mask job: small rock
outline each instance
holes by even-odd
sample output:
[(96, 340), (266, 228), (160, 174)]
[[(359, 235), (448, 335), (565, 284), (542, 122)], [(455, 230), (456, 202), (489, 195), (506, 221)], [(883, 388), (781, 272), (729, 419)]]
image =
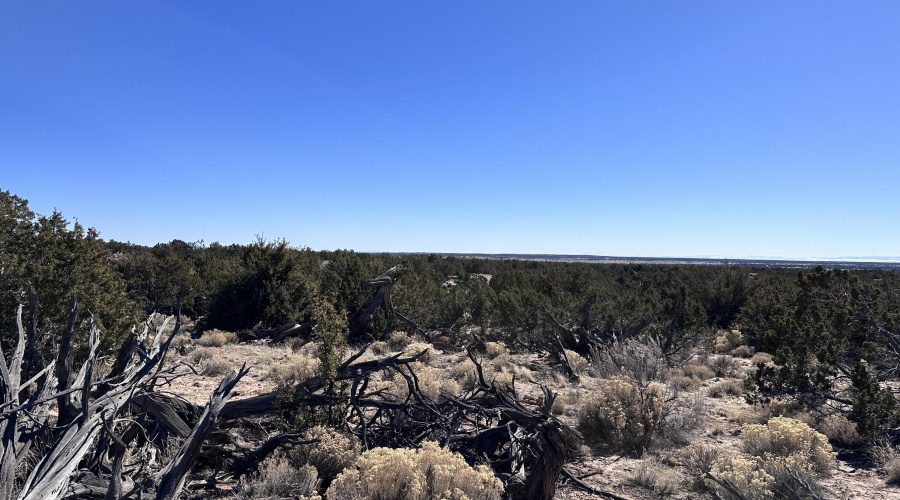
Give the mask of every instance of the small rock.
[(848, 465), (843, 464), (845, 465), (839, 465), (838, 468), (839, 471), (850, 474), (851, 473), (855, 473), (856, 469)]

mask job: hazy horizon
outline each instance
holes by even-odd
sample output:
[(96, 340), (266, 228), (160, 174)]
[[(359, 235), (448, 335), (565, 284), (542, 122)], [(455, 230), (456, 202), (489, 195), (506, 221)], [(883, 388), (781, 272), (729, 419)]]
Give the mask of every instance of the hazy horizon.
[(611, 256), (824, 259), (900, 256), (898, 187), (900, 183), (900, 68), (891, 63), (900, 47), (900, 4), (891, 2), (615, 3), (455, 2), (451, 4), (400, 2), (301, 3), (65, 2), (0, 4), (0, 187), (27, 199), (35, 212), (59, 211), (111, 239), (147, 244), (173, 240), (249, 244), (257, 233), (316, 249), (388, 249), (394, 253), (434, 249), (444, 253), (597, 254)]

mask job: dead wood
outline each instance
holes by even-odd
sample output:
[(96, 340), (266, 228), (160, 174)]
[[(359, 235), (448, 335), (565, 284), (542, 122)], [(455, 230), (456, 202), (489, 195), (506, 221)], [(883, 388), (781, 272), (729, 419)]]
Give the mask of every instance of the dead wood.
[(425, 332), (420, 329), (415, 323), (395, 310), (391, 295), (392, 288), (398, 279), (410, 271), (398, 265), (390, 269), (381, 275), (367, 281), (366, 285), (375, 292), (368, 306), (359, 313), (351, 325), (348, 337), (349, 342), (359, 342), (366, 339), (365, 328), (372, 319), (379, 308), (383, 309), (386, 317), (390, 322), (396, 317), (405, 323), (410, 329), (419, 334), (425, 336)]
[(527, 406), (517, 395), (514, 385), (501, 386), (486, 381), (476, 357), (470, 353), (472, 360), (476, 363), (477, 387), (470, 393), (461, 397), (445, 394), (438, 400), (433, 400), (421, 391), (415, 372), (407, 362), (390, 367), (407, 381), (408, 396), (402, 400), (382, 391), (369, 392), (369, 374), (358, 372), (351, 387), (346, 420), (348, 427), (367, 448), (382, 446), (395, 447), (415, 447), (425, 440), (437, 441), (466, 456), (472, 462), (488, 461), (501, 478), (506, 479), (511, 499), (546, 500), (553, 497), (556, 484), (565, 462), (581, 441), (581, 435), (555, 418), (550, 411), (556, 395), (544, 387), (544, 397), (535, 408)]
[[(280, 400), (275, 392), (235, 401), (229, 400), (238, 381), (248, 372), (246, 366), (224, 378), (203, 409), (157, 389), (177, 374), (174, 366), (164, 367), (168, 347), (182, 326), (180, 312), (175, 318), (175, 328), (165, 339), (163, 333), (172, 318), (166, 318), (148, 345), (144, 344), (151, 322), (145, 322), (142, 336), (134, 328), (118, 350), (110, 373), (102, 380), (94, 382), (93, 371), (99, 357), (99, 328), (92, 322), (89, 331), (87, 360), (75, 371), (73, 331), (79, 308), (73, 296), (68, 322), (57, 354), (39, 371), (24, 377), (23, 363), (34, 336), (43, 335), (36, 321), (39, 302), (34, 294), (30, 327), (22, 325), (23, 305), (18, 308), (18, 342), (8, 364), (0, 351), (0, 500), (28, 500), (86, 497), (117, 499), (148, 494), (159, 499), (173, 499), (182, 494), (192, 468), (201, 460), (217, 471), (192, 484), (214, 486), (220, 470), (233, 477), (254, 473), (260, 462), (280, 447), (300, 444), (301, 434), (283, 434), (268, 438), (255, 449), (240, 444), (225, 427), (242, 425), (240, 419), (323, 405), (343, 416), (347, 429), (358, 437), (366, 450), (378, 446), (415, 447), (430, 439), (462, 454), (471, 463), (487, 463), (506, 484), (510, 498), (517, 500), (550, 500), (565, 464), (582, 439), (580, 435), (551, 414), (555, 394), (545, 387), (540, 401), (525, 401), (516, 393), (516, 380), (505, 386), (485, 380), (481, 365), (470, 350), (477, 374), (476, 388), (465, 394), (442, 394), (436, 398), (423, 393), (414, 364), (426, 351), (359, 362), (368, 345), (337, 367), (335, 381), (343, 384), (343, 394), (314, 376), (292, 387), (290, 397)], [(413, 322), (395, 310), (390, 289), (407, 270), (398, 266), (366, 283), (374, 291), (373, 299), (356, 323), (357, 332), (364, 328), (379, 307), (389, 319), (396, 318), (423, 334)], [(255, 338), (270, 338), (274, 343), (291, 337), (312, 337), (312, 326), (293, 324), (266, 331), (250, 331)], [(144, 462), (155, 463), (156, 449), (172, 436), (185, 439), (173, 458), (154, 473)], [(15, 471), (40, 435), (42, 452), (17, 492)], [(403, 398), (375, 387), (386, 375), (398, 376), (408, 385)], [(565, 336), (559, 323), (558, 350), (566, 356), (566, 342), (590, 342), (590, 337), (570, 328)], [(46, 417), (53, 402), (60, 406), (56, 429), (52, 433)], [(139, 469), (125, 463), (125, 456), (141, 457)], [(36, 389), (26, 396), (21, 390), (32, 383)]]
[(572, 365), (566, 350), (575, 352), (585, 357), (590, 357), (595, 353), (603, 350), (615, 342), (624, 340), (639, 335), (651, 322), (647, 319), (641, 319), (621, 329), (616, 329), (607, 325), (597, 328), (591, 328), (590, 323), (591, 306), (589, 304), (582, 313), (582, 324), (569, 327), (565, 326), (556, 319), (545, 306), (540, 306), (539, 311), (551, 326), (553, 333), (548, 340), (544, 342), (544, 349), (555, 354), (565, 374), (574, 380), (578, 380), (578, 375)]
[(275, 344), (282, 342), (290, 338), (300, 338), (307, 341), (313, 340), (313, 325), (306, 323), (302, 324), (294, 323), (289, 323), (273, 329), (268, 329), (256, 328), (242, 331), (237, 333), (240, 340), (245, 342), (250, 341), (269, 339)]
[(156, 476), (159, 482), (156, 494), (157, 500), (173, 500), (178, 497), (183, 487), (187, 474), (199, 455), (201, 446), (215, 426), (218, 416), (227, 400), (229, 399), (236, 384), (248, 371), (245, 364), (240, 370), (234, 371), (226, 375), (212, 395), (200, 420), (179, 450), (173, 460), (163, 469)]
[(570, 480), (579, 488), (590, 493), (614, 500), (629, 500), (629, 499), (613, 493), (598, 489), (587, 484), (582, 479), (575, 476), (564, 468), (562, 472), (566, 478)]

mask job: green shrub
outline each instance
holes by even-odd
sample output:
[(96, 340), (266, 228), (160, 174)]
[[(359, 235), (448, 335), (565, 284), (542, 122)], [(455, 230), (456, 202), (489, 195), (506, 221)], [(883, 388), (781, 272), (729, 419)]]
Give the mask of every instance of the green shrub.
[(261, 323), (265, 326), (272, 327), (291, 322), (302, 322), (312, 315), (313, 302), (318, 291), (320, 266), (316, 254), (308, 249), (291, 247), (285, 240), (266, 241), (260, 238), (253, 244), (239, 248), (236, 264), (221, 270), (223, 283), (216, 289), (212, 290), (207, 315), (204, 319), (203, 328), (217, 328), (229, 331), (237, 331), (249, 328)]
[[(48, 342), (64, 331), (70, 309), (71, 294), (76, 296), (80, 312), (75, 325), (77, 342), (81, 344), (89, 329), (88, 318), (92, 317), (101, 332), (100, 351), (109, 352), (116, 349), (135, 321), (139, 319), (139, 309), (128, 297), (125, 282), (112, 266), (110, 253), (94, 228), (86, 228), (77, 222), (70, 224), (57, 210), (48, 216), (37, 215), (29, 209), (27, 200), (0, 189), (0, 312), (0, 343), (15, 339), (16, 326), (13, 314), (18, 304), (20, 291), (26, 295), (23, 319), (27, 329), (29, 309), (34, 305), (39, 306), (38, 325), (47, 335)], [(32, 373), (26, 362), (26, 373)]]

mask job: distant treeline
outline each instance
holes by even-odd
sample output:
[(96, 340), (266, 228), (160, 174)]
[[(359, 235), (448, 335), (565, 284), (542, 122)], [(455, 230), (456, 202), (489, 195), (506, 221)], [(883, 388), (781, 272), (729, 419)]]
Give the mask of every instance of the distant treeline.
[[(630, 264), (596, 264), (469, 258), (418, 254), (400, 255), (359, 253), (347, 250), (315, 251), (280, 240), (259, 240), (246, 245), (202, 244), (176, 240), (151, 247), (100, 239), (97, 231), (70, 224), (58, 213), (43, 217), (30, 211), (25, 200), (0, 190), (0, 310), (5, 311), (0, 321), (5, 346), (14, 335), (13, 311), (22, 292), (27, 310), (39, 315), (48, 338), (63, 327), (71, 294), (77, 294), (85, 319), (88, 312), (101, 324), (111, 344), (152, 311), (170, 313), (181, 296), (183, 312), (197, 319), (200, 328), (234, 330), (296, 322), (316, 323), (321, 303), (330, 304), (344, 323), (348, 325), (372, 298), (364, 282), (398, 264), (411, 269), (393, 288), (393, 302), (399, 311), (425, 329), (469, 328), (503, 337), (511, 344), (527, 345), (552, 331), (541, 311), (545, 307), (558, 322), (616, 331), (640, 322), (648, 324), (643, 333), (662, 339), (674, 351), (682, 344), (710, 338), (718, 329), (742, 329), (747, 344), (774, 355), (777, 370), (760, 369), (755, 379), (764, 394), (790, 393), (798, 399), (808, 395), (811, 402), (835, 391), (841, 377), (858, 389), (842, 403), (894, 412), (895, 400), (867, 382), (892, 376), (900, 358), (900, 279), (895, 271), (755, 268), (735, 265), (669, 266)], [(379, 312), (368, 328), (372, 339), (384, 338), (391, 326)]]

